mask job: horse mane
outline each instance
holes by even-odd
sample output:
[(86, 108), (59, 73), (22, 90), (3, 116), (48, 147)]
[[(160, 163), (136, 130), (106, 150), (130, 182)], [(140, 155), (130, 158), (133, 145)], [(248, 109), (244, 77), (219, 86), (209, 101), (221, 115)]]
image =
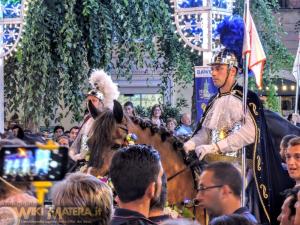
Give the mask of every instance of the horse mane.
[(173, 135), (173, 132), (168, 131), (166, 127), (162, 126), (163, 127), (158, 127), (157, 125), (152, 123), (152, 121), (143, 119), (139, 117), (135, 116), (130, 116), (130, 119), (137, 125), (139, 125), (142, 130), (146, 130), (144, 129), (149, 128), (151, 132), (152, 135), (158, 134), (161, 138), (161, 141), (164, 142), (167, 140), (171, 143), (175, 151), (184, 151), (183, 148), (183, 141), (181, 140), (177, 137)]
[(113, 111), (107, 109), (102, 112), (95, 120), (92, 126), (91, 131), (91, 135), (87, 142), (88, 147), (90, 151), (90, 157), (88, 162), (88, 166), (90, 167), (101, 168), (104, 162), (103, 157), (103, 153), (109, 149), (110, 149), (113, 144), (113, 138), (112, 136), (113, 132), (116, 128), (116, 121), (114, 116)]

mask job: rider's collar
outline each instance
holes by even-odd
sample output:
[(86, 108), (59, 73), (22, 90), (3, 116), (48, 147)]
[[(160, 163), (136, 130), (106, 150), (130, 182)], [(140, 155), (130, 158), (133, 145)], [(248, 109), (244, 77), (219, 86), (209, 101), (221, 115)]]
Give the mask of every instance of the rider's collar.
[(235, 82), (232, 86), (228, 92), (221, 93), (220, 90), (221, 89), (218, 89), (218, 93), (217, 97), (222, 97), (223, 96), (230, 95), (235, 87), (237, 86), (237, 81), (235, 81)]

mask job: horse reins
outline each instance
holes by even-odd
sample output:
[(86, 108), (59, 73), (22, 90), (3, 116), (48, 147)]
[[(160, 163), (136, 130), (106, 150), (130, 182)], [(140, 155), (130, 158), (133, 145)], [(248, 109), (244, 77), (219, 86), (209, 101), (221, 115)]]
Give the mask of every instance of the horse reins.
[(177, 172), (168, 178), (167, 177), (167, 181), (170, 181), (176, 177), (184, 172), (189, 169), (191, 169), (192, 166), (196, 166), (195, 165), (200, 163), (201, 162), (197, 159), (195, 160), (190, 163), (183, 169)]

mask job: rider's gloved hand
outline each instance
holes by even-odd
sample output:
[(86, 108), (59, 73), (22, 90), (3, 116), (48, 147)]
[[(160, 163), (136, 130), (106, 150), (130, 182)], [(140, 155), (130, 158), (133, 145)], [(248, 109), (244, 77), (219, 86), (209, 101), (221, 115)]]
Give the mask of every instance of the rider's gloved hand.
[(201, 145), (197, 147), (196, 148), (195, 150), (197, 155), (201, 161), (204, 157), (205, 157), (205, 155), (210, 153), (212, 154), (216, 154), (220, 152), (219, 148), (218, 148), (217, 144), (214, 144), (214, 143), (210, 145)]
[(196, 145), (194, 141), (190, 140), (186, 142), (185, 142), (183, 147), (184, 149), (187, 153), (191, 151), (195, 150)]

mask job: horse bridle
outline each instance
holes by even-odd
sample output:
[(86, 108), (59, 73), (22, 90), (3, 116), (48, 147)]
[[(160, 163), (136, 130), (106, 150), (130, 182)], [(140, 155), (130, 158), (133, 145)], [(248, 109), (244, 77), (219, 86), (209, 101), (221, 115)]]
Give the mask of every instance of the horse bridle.
[[(198, 188), (197, 180), (196, 177), (196, 173), (200, 173), (205, 163), (205, 162), (199, 160), (197, 156), (196, 157), (195, 152), (191, 152), (186, 156), (184, 158), (184, 162), (186, 163), (186, 167), (167, 178), (167, 182), (168, 182), (175, 178), (189, 169), (191, 170), (194, 181), (194, 189), (197, 190)], [(195, 198), (191, 200), (185, 200), (180, 203), (181, 204), (185, 206), (187, 208), (193, 208), (193, 213), (195, 217), (196, 213), (196, 207), (199, 206), (199, 200), (198, 200)]]
[[(201, 165), (199, 164), (201, 163), (199, 159), (196, 159), (192, 161), (193, 162), (188, 163), (188, 165), (183, 169), (179, 171), (167, 178), (167, 181), (170, 181), (179, 175), (183, 173), (189, 169), (193, 169), (191, 168), (197, 165)], [(197, 188), (198, 187), (194, 188), (197, 189)]]

